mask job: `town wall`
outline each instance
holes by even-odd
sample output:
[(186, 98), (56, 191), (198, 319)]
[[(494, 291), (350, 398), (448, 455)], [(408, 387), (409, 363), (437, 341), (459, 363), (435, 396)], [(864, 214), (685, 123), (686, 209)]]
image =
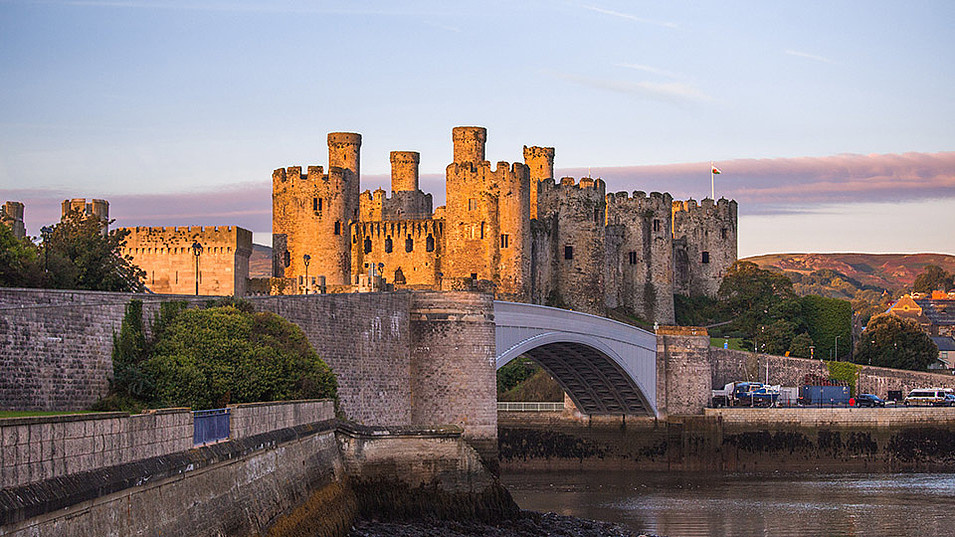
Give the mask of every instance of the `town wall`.
[[(167, 294), (188, 294), (242, 296), (248, 295), (249, 261), (252, 250), (252, 231), (233, 226), (186, 227), (132, 227), (120, 229), (128, 232), (125, 245), (120, 250), (122, 255), (132, 257), (132, 262), (146, 272), (145, 285), (152, 293)], [(198, 259), (198, 272), (195, 252), (192, 247), (194, 243), (200, 244), (202, 249)]]
[(737, 259), (737, 203), (723, 198), (715, 202), (707, 198), (698, 203), (693, 200), (673, 202), (672, 213), (674, 244), (674, 288), (677, 293), (687, 295), (699, 294), (715, 297), (726, 271)]
[(649, 321), (669, 324), (674, 321), (673, 286), (673, 244), (671, 218), (672, 196), (655, 192), (648, 196), (643, 192), (637, 191), (630, 195), (624, 191), (607, 195), (606, 262), (606, 306), (611, 309), (621, 309), (625, 312)]
[(547, 304), (600, 315), (605, 313), (604, 286), (606, 196), (604, 183), (601, 179), (581, 178), (578, 184), (573, 178), (565, 177), (558, 183), (543, 181), (539, 183), (538, 212), (539, 219), (554, 219), (552, 239), (556, 245), (556, 255), (553, 261), (553, 271), (555, 295)]
[(26, 237), (26, 232), (24, 222), (24, 207), (23, 203), (12, 201), (5, 201), (0, 208), (0, 225), (5, 225), (10, 228), (16, 238), (22, 238)]

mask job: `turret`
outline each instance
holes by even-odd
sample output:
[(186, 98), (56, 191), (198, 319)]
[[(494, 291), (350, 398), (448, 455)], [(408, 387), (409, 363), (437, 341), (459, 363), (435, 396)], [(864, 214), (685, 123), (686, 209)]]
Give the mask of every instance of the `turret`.
[(552, 147), (530, 147), (524, 146), (523, 152), (525, 163), (529, 167), (530, 181), (530, 219), (537, 219), (538, 206), (537, 206), (539, 182), (546, 180), (553, 180), (554, 161), (555, 149)]
[(419, 153), (411, 151), (393, 151), (390, 153), (391, 169), (392, 192), (416, 192), (418, 189), (419, 171)]
[(24, 214), (24, 207), (23, 203), (12, 201), (5, 201), (0, 208), (0, 223), (9, 227), (12, 231), (14, 236), (18, 238), (24, 238), (26, 235), (23, 218)]
[(329, 168), (340, 168), (345, 171), (344, 178), (346, 185), (345, 191), (346, 213), (348, 219), (357, 220), (359, 207), (360, 159), (361, 135), (357, 133), (338, 132), (327, 134), (329, 161)]
[(454, 127), (452, 131), (453, 147), (453, 162), (458, 163), (470, 162), (476, 164), (485, 161), (485, 145), (487, 137), (487, 132), (484, 127), (464, 126)]

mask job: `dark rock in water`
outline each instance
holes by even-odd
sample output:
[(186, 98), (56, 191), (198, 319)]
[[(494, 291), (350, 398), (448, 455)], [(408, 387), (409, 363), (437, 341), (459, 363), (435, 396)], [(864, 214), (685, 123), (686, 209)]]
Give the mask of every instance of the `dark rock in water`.
[(549, 513), (542, 514), (523, 510), (519, 516), (496, 524), (488, 524), (480, 522), (425, 519), (414, 521), (400, 521), (384, 522), (362, 519), (357, 521), (348, 535), (352, 537), (654, 537), (644, 534), (639, 534), (613, 523), (589, 520)]

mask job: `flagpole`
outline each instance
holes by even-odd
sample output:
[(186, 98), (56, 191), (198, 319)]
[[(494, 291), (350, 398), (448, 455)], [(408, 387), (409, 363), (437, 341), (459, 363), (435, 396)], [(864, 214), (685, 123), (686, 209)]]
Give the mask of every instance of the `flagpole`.
[(712, 160), (711, 162), (711, 167), (710, 165), (711, 173), (711, 199), (715, 200), (715, 191), (714, 170), (714, 166)]

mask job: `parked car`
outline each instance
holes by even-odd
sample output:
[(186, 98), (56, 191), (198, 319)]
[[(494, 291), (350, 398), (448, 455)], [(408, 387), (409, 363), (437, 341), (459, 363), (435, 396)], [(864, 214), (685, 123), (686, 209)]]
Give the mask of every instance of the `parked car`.
[(855, 401), (856, 406), (863, 407), (885, 407), (886, 402), (877, 396), (873, 394), (862, 393), (856, 396)]
[(951, 401), (948, 396), (953, 396), (951, 389), (933, 388), (921, 389), (912, 390), (905, 398), (903, 402), (904, 406), (917, 405), (951, 406)]
[(945, 393), (944, 401), (937, 403), (936, 406), (946, 406), (951, 407), (955, 406), (955, 394), (949, 393)]

